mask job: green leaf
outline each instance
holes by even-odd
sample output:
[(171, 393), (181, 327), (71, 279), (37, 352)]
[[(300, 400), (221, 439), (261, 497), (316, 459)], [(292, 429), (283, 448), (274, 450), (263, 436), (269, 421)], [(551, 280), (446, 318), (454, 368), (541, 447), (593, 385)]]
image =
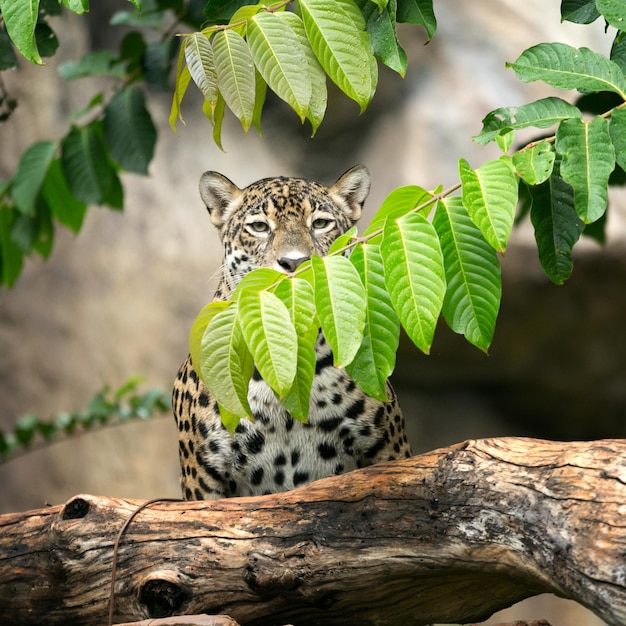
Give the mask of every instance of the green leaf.
[[(238, 317), (238, 309), (236, 304), (232, 304), (212, 318), (207, 326), (201, 342), (201, 351), (199, 359), (199, 369), (195, 364), (194, 367), (221, 407), (225, 409), (227, 415), (222, 414), (223, 422), (226, 416), (241, 418), (250, 417), (251, 413), (247, 398), (249, 382), (254, 370), (254, 363), (244, 339)], [(224, 425), (231, 430), (235, 429), (237, 421), (233, 419)]]
[(443, 303), (446, 285), (442, 253), (438, 236), (432, 224), (420, 214), (410, 214), (396, 220), (388, 219), (385, 224), (381, 253), (383, 259), (385, 283), (393, 305), (406, 332), (416, 346), (426, 354), (430, 352), (436, 325)]
[(17, 66), (17, 56), (16, 56), (10, 39), (4, 28), (0, 28), (0, 71), (13, 68)]
[(573, 187), (575, 208), (578, 215), (585, 223), (593, 222), (602, 216), (607, 209), (608, 197), (608, 179), (615, 166), (615, 151), (611, 142), (607, 120), (601, 117), (597, 117), (589, 122), (578, 120), (568, 120), (561, 123), (557, 131), (555, 147), (557, 152), (561, 157), (561, 177)]
[(407, 69), (407, 56), (398, 39), (396, 29), (396, 22), (397, 0), (391, 0), (383, 9), (370, 0), (357, 0), (366, 20), (366, 28), (376, 57), (383, 63), (404, 77)]
[(123, 169), (142, 174), (147, 174), (149, 164), (153, 156), (156, 140), (156, 130), (150, 115), (145, 106), (143, 93), (136, 87), (129, 86), (117, 93), (109, 102), (105, 109), (104, 124), (105, 139), (110, 153)]
[(108, 156), (102, 141), (98, 123), (94, 122), (86, 126), (80, 127), (73, 126), (70, 132), (62, 141), (62, 163), (65, 176), (73, 195), (86, 204), (100, 204), (108, 201), (115, 186), (117, 177), (108, 160)]
[(530, 185), (540, 184), (546, 181), (551, 175), (555, 159), (555, 152), (551, 143), (547, 141), (542, 142), (516, 153), (512, 157), (512, 163), (517, 173), (524, 181)]
[(283, 397), (291, 388), (296, 371), (298, 345), (296, 332), (293, 326), (286, 306), (272, 293), (266, 290), (258, 291), (249, 290), (242, 293), (239, 303), (239, 316), (244, 337), (260, 374), (279, 397)]
[(436, 32), (437, 24), (433, 8), (433, 0), (398, 0), (397, 21), (407, 23), (423, 26), (427, 33), (428, 40), (430, 41)]
[(184, 123), (181, 111), (181, 104), (191, 79), (191, 75), (189, 69), (185, 63), (185, 48), (182, 44), (180, 48), (176, 74), (175, 87), (169, 117), (169, 124), (173, 131), (176, 132), (176, 124), (179, 119)]
[(560, 285), (570, 276), (573, 266), (571, 254), (574, 245), (578, 240), (584, 229), (584, 224), (578, 217), (575, 207), (573, 188), (560, 177), (559, 166), (558, 162), (549, 180), (542, 184), (528, 189), (532, 201), (530, 215), (538, 250), (539, 260), (547, 276), (555, 283)]
[(443, 255), (447, 286), (443, 307), (443, 315), (448, 325), (453, 331), (464, 335), (471, 344), (486, 352), (492, 341), (501, 298), (501, 284), (500, 267), (495, 250), (487, 243), (482, 234), (469, 217), (460, 197), (456, 196), (447, 198), (439, 203), (433, 220), (433, 224), (439, 236)]
[(294, 418), (305, 422), (308, 416), (310, 394), (315, 373), (316, 357), (314, 346), (318, 333), (315, 312), (314, 290), (309, 282), (300, 278), (290, 278), (281, 282), (276, 288), (274, 293), (286, 307), (289, 313), (291, 322), (296, 330), (297, 340), (297, 368), (292, 387), (282, 399), (282, 404)]
[(366, 314), (365, 309), (366, 300), (364, 288), (357, 271), (347, 258), (340, 256), (330, 256), (324, 257), (312, 256), (312, 265), (315, 282), (315, 298), (318, 315), (324, 335), (332, 349), (335, 367), (344, 367), (352, 361), (362, 341)]
[(547, 97), (519, 107), (508, 107), (496, 109), (488, 114), (482, 121), (483, 127), (481, 133), (472, 139), (483, 146), (496, 139), (496, 137), (513, 130), (531, 127), (540, 128), (547, 128), (556, 124), (565, 119), (574, 118), (582, 118), (582, 113), (577, 107), (557, 97)]
[(327, 255), (336, 253), (343, 252), (344, 248), (354, 241), (357, 235), (357, 227), (353, 225), (350, 229), (335, 239), (328, 250)]
[(216, 145), (223, 151), (221, 140), (221, 132), (226, 103), (221, 93), (218, 96), (217, 104), (213, 113), (213, 139)]
[(68, 8), (71, 11), (79, 15), (89, 11), (89, 0), (61, 0), (62, 4)]
[(262, 135), (261, 120), (263, 107), (266, 99), (267, 89), (267, 84), (255, 67), (255, 101), (252, 122), (260, 137)]
[(202, 340), (209, 322), (219, 313), (223, 311), (230, 306), (230, 302), (220, 301), (213, 301), (205, 306), (200, 312), (193, 323), (190, 333), (189, 340), (189, 351), (191, 358), (192, 364), (196, 365), (201, 363), (202, 351)]
[(507, 63), (507, 67), (511, 67), (521, 81), (526, 82), (540, 80), (560, 89), (575, 89), (581, 92), (610, 91), (618, 94), (626, 100), (626, 79), (619, 66), (602, 55), (587, 48), (577, 49), (562, 43), (543, 43), (527, 49), (513, 64)]
[[(367, 238), (377, 231), (382, 229), (387, 219), (395, 219), (407, 214), (433, 198), (432, 194), (421, 187), (412, 185), (413, 186), (405, 186), (395, 189), (387, 196), (378, 210), (373, 217), (368, 227), (362, 235)], [(369, 241), (371, 242), (375, 241), (379, 238), (375, 237)]]
[(247, 273), (243, 277), (238, 283), (230, 299), (236, 301), (248, 290), (256, 292), (276, 286), (282, 281), (288, 279), (285, 274), (269, 267), (261, 267)]
[(472, 170), (467, 162), (462, 158), (459, 163), (459, 172), (461, 180), (463, 202), (472, 220), (478, 227), (489, 244), (498, 251), (504, 252), (512, 228), (518, 195), (518, 185), (510, 158), (505, 156), (485, 163), (476, 170)]
[[(305, 29), (312, 48), (320, 64), (335, 84), (349, 97), (359, 104), (361, 112), (365, 110), (375, 92), (377, 80), (377, 70), (369, 38), (366, 33), (356, 25), (353, 13), (344, 9), (345, 3), (328, 0), (298, 0)], [(353, 4), (358, 13), (358, 8)]]
[(310, 122), (312, 127), (312, 134), (314, 135), (325, 115), (327, 104), (326, 74), (316, 57), (309, 43), (304, 25), (300, 17), (291, 12), (284, 12), (280, 14), (283, 20), (288, 22), (294, 31), (299, 40), (306, 59), (306, 66), (309, 79), (311, 83), (311, 95), (306, 116)]
[(596, 5), (597, 9), (610, 25), (620, 30), (624, 30), (626, 27), (626, 0), (596, 0)]
[(57, 50), (59, 45), (58, 37), (46, 22), (40, 19), (35, 28), (35, 34), (36, 46), (41, 57), (53, 57)]
[(40, 190), (57, 147), (53, 142), (38, 142), (29, 146), (24, 152), (20, 158), (10, 191), (15, 206), (22, 214), (32, 216), (35, 211), (35, 202)]
[(42, 195), (50, 208), (52, 215), (60, 222), (76, 233), (81, 229), (87, 207), (84, 203), (74, 197), (68, 185), (62, 170), (60, 159), (54, 159), (50, 165), (49, 169), (42, 188)]
[(0, 12), (3, 18), (7, 33), (18, 50), (26, 59), (34, 63), (43, 64), (37, 47), (35, 35), (35, 29), (37, 25), (39, 9), (39, 0), (0, 0)]
[(255, 102), (255, 74), (254, 63), (248, 45), (241, 36), (231, 30), (224, 30), (217, 33), (213, 40), (213, 50), (219, 90), (229, 107), (240, 121), (245, 131), (249, 129), (253, 119)]
[(247, 33), (248, 43), (256, 66), (269, 87), (295, 111), (303, 123), (308, 113), (312, 90), (311, 81), (306, 70), (307, 62), (300, 38), (294, 31), (287, 20), (282, 18), (283, 13), (262, 12), (257, 14), (248, 22)]
[(596, 7), (596, 0), (562, 0), (561, 5), (561, 16), (563, 21), (568, 21), (581, 24), (589, 24), (596, 20), (600, 15), (600, 14)]
[(622, 72), (626, 73), (626, 33), (619, 30), (613, 42), (610, 53), (610, 59), (619, 65)]
[(609, 132), (615, 151), (616, 161), (622, 169), (626, 170), (626, 110), (622, 109), (616, 109), (612, 112), (609, 127)]
[(213, 110), (217, 102), (217, 77), (214, 63), (213, 52), (210, 42), (204, 34), (200, 32), (196, 32), (184, 39), (182, 44), (188, 69), (191, 76), (200, 91)]
[(79, 61), (69, 61), (61, 64), (58, 70), (60, 76), (65, 80), (72, 80), (86, 77), (101, 76), (106, 76), (123, 79), (126, 75), (126, 69), (124, 64), (117, 62), (118, 58), (117, 54), (110, 50), (100, 50), (85, 54)]
[(365, 393), (381, 401), (387, 401), (386, 383), (395, 366), (395, 357), (399, 342), (400, 323), (385, 286), (383, 264), (380, 248), (375, 245), (368, 244), (356, 246), (349, 259), (356, 268), (364, 284), (366, 296), (366, 316), (363, 340), (353, 361), (346, 368), (349, 375)]
[(22, 269), (23, 263), (23, 253), (11, 237), (11, 231), (17, 215), (15, 211), (12, 207), (4, 206), (0, 205), (0, 277), (3, 283), (9, 287), (13, 286)]

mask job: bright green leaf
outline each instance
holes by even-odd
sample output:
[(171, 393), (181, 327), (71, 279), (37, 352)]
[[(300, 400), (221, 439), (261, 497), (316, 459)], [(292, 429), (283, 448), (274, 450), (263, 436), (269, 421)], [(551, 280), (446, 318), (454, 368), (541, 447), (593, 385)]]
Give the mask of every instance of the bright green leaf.
[[(194, 366), (205, 384), (228, 414), (242, 418), (251, 417), (251, 411), (247, 398), (249, 382), (254, 370), (254, 362), (245, 342), (238, 317), (238, 308), (234, 303), (212, 317), (207, 326), (201, 342), (201, 351), (199, 359), (199, 368)], [(226, 426), (234, 430), (235, 423), (231, 420)], [(226, 416), (222, 415), (223, 421)]]
[(184, 122), (181, 112), (181, 104), (191, 79), (191, 75), (189, 69), (185, 63), (185, 47), (181, 44), (177, 66), (175, 86), (169, 118), (169, 124), (173, 131), (176, 132), (176, 124), (179, 119)]
[(214, 63), (213, 52), (210, 42), (203, 33), (196, 32), (184, 39), (183, 43), (185, 58), (190, 75), (208, 103), (213, 110), (217, 102), (217, 77)]
[(515, 169), (518, 174), (524, 181), (530, 185), (535, 185), (545, 182), (551, 175), (555, 159), (555, 152), (552, 144), (546, 140), (540, 143), (516, 153), (512, 157), (512, 162)]
[(311, 47), (307, 37), (305, 28), (303, 23), (299, 16), (291, 12), (283, 12), (280, 17), (289, 23), (299, 40), (306, 59), (306, 66), (309, 79), (311, 83), (311, 95), (306, 116), (311, 123), (313, 136), (323, 119), (326, 111), (327, 100), (326, 74), (321, 66)]
[(398, 0), (397, 21), (407, 23), (423, 26), (427, 33), (428, 40), (430, 41), (436, 32), (437, 24), (433, 8), (433, 0)]
[(557, 131), (555, 147), (557, 152), (561, 157), (561, 177), (573, 187), (575, 208), (578, 215), (585, 223), (593, 222), (602, 216), (607, 209), (608, 197), (608, 179), (615, 166), (615, 151), (611, 142), (607, 120), (601, 117), (597, 117), (589, 122), (578, 120), (568, 120), (561, 123)]
[(89, 0), (61, 0), (62, 4), (68, 8), (71, 11), (79, 15), (81, 15), (89, 11)]
[[(407, 214), (423, 204), (432, 200), (432, 194), (421, 187), (412, 185), (398, 188), (394, 190), (387, 196), (378, 210), (373, 217), (368, 227), (363, 234), (363, 236), (370, 236), (377, 231), (382, 229), (387, 219), (395, 219)], [(370, 241), (377, 241), (377, 237)]]
[(296, 371), (297, 357), (297, 337), (286, 306), (271, 292), (265, 290), (259, 291), (246, 290), (242, 293), (239, 302), (239, 314), (242, 331), (249, 349), (253, 356), (257, 369), (263, 378), (280, 397), (284, 396), (291, 388)]
[(153, 156), (156, 140), (156, 130), (150, 115), (145, 106), (143, 93), (136, 87), (130, 86), (121, 90), (110, 100), (105, 109), (104, 124), (105, 139), (110, 153), (123, 169), (142, 174), (147, 174), (149, 164)]
[(341, 3), (333, 0), (299, 0), (299, 5), (307, 36), (319, 62), (334, 83), (349, 97), (359, 104), (362, 112), (367, 106), (375, 93), (377, 80), (376, 65), (369, 39), (365, 31), (358, 28), (351, 13), (345, 10)]
[(381, 253), (383, 259), (385, 283), (393, 305), (406, 332), (416, 346), (425, 353), (429, 353), (438, 319), (443, 303), (446, 285), (442, 253), (438, 236), (432, 224), (420, 214), (410, 214), (396, 220), (389, 218), (385, 224)]
[(579, 49), (560, 43), (543, 43), (527, 49), (514, 63), (506, 64), (513, 69), (520, 80), (524, 82), (530, 82), (540, 80), (560, 89), (575, 89), (582, 92), (612, 91), (618, 94), (626, 100), (626, 79), (619, 66), (602, 55), (584, 47)]
[(482, 121), (483, 127), (481, 133), (473, 138), (478, 144), (485, 145), (503, 133), (513, 130), (531, 127), (540, 128), (547, 128), (556, 124), (565, 119), (574, 118), (582, 118), (582, 113), (577, 107), (557, 97), (547, 97), (519, 107), (508, 107), (496, 109), (488, 114)]
[(313, 256), (312, 265), (315, 281), (315, 298), (318, 315), (324, 335), (333, 352), (335, 366), (344, 367), (352, 361), (362, 341), (365, 321), (365, 308), (366, 300), (364, 288), (357, 271), (347, 258), (340, 256), (331, 256), (323, 257)]
[(439, 202), (433, 221), (441, 243), (446, 276), (447, 286), (443, 307), (443, 316), (449, 326), (453, 331), (464, 335), (469, 342), (486, 352), (491, 344), (500, 303), (501, 293), (500, 265), (495, 250), (487, 243), (482, 234), (469, 217), (460, 197), (454, 196)]
[(247, 35), (251, 53), (257, 68), (269, 87), (295, 111), (303, 122), (306, 117), (311, 99), (311, 82), (307, 70), (307, 61), (300, 39), (287, 20), (283, 19), (283, 13), (262, 12), (257, 14), (248, 22)]
[(43, 64), (36, 44), (35, 29), (37, 25), (39, 9), (39, 0), (0, 0), (0, 9), (7, 33), (18, 50), (26, 59), (34, 63)]
[(572, 187), (561, 178), (557, 163), (549, 180), (540, 185), (528, 189), (532, 200), (530, 216), (533, 227), (538, 250), (539, 260), (547, 276), (556, 284), (562, 284), (570, 276), (573, 266), (571, 254), (574, 245), (578, 240), (584, 228), (584, 224), (577, 216), (574, 201), (574, 193)]
[(219, 90), (226, 103), (240, 121), (245, 131), (249, 129), (253, 119), (255, 102), (255, 72), (253, 59), (248, 45), (243, 38), (232, 30), (223, 30), (216, 33), (213, 42), (213, 52)]
[(10, 194), (16, 207), (22, 214), (32, 216), (35, 211), (35, 202), (40, 190), (57, 147), (53, 142), (38, 142), (29, 146), (20, 157), (17, 170), (13, 179)]
[(87, 206), (73, 195), (64, 176), (60, 159), (54, 159), (50, 165), (48, 172), (43, 184), (42, 190), (42, 194), (50, 209), (53, 216), (60, 222), (76, 233), (80, 230), (87, 210)]
[(596, 7), (609, 24), (622, 31), (626, 29), (626, 0), (596, 0)]
[(379, 246), (366, 244), (357, 246), (350, 255), (350, 260), (356, 268), (364, 284), (366, 296), (366, 317), (363, 340), (353, 361), (346, 368), (348, 373), (364, 392), (380, 401), (387, 401), (387, 379), (394, 370), (396, 353), (399, 343), (400, 323), (385, 286), (383, 264)]
[(230, 304), (230, 302), (220, 301), (213, 301), (206, 305), (199, 313), (194, 322), (191, 329), (189, 339), (189, 351), (191, 358), (192, 364), (200, 364), (202, 353), (202, 340), (209, 322), (219, 313), (225, 310)]
[(213, 113), (213, 139), (216, 145), (223, 151), (221, 140), (221, 132), (225, 111), (226, 103), (221, 93), (218, 96), (217, 104)]
[(353, 225), (350, 229), (335, 239), (328, 250), (327, 254), (333, 254), (338, 252), (342, 252), (349, 244), (353, 242), (357, 234), (357, 227)]
[(518, 195), (518, 185), (510, 157), (502, 157), (485, 163), (476, 170), (472, 170), (467, 162), (462, 158), (459, 163), (459, 172), (462, 185), (462, 192), (463, 202), (472, 220), (479, 228), (485, 238), (494, 249), (504, 252), (512, 228)]

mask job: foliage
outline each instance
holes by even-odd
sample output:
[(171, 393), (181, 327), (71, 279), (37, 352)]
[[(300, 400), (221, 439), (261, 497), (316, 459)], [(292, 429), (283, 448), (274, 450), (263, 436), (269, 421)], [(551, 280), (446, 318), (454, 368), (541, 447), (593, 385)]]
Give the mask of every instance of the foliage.
[[(575, 105), (555, 95), (517, 107), (502, 107), (486, 115), (476, 141), (482, 145), (496, 141), (503, 155), (477, 167), (459, 158), (459, 184), (445, 191), (411, 186), (393, 190), (361, 237), (354, 232), (340, 238), (327, 258), (315, 257), (292, 276), (261, 269), (244, 278), (230, 301), (207, 304), (196, 320), (190, 336), (191, 359), (219, 402), (225, 423), (231, 427), (248, 414), (247, 385), (255, 366), (295, 418), (306, 419), (317, 331), (321, 327), (333, 350), (336, 365), (346, 367), (357, 383), (374, 397), (384, 398), (386, 378), (392, 370), (401, 326), (419, 348), (428, 354), (440, 315), (452, 329), (486, 352), (493, 337), (502, 292), (498, 254), (505, 252), (520, 198), (523, 213), (530, 213), (542, 266), (552, 281), (561, 285), (572, 272), (572, 249), (583, 232), (600, 238), (607, 209), (609, 182), (622, 177), (626, 159), (626, 44), (623, 30), (626, 7), (611, 0), (562, 0), (562, 19), (584, 24), (603, 18), (616, 32), (609, 58), (591, 50), (558, 43), (538, 43), (506, 65), (524, 82), (540, 80), (558, 90), (577, 90), (584, 95)], [(328, 78), (363, 110), (370, 103), (377, 86), (377, 59), (404, 76), (407, 59), (395, 33), (398, 21), (422, 26), (429, 40), (437, 28), (432, 0), (280, 0), (266, 4), (245, 0), (214, 0), (210, 2), (144, 1), (141, 14), (132, 9), (113, 18), (116, 25), (157, 28), (162, 34), (159, 43), (150, 45), (138, 29), (127, 34), (118, 52), (96, 51), (80, 62), (63, 66), (62, 76), (108, 75), (122, 83), (111, 98), (98, 93), (83, 116), (84, 122), (76, 124), (58, 144), (42, 141), (26, 150), (12, 179), (0, 185), (0, 244), (3, 282), (11, 285), (19, 273), (23, 253), (50, 253), (54, 219), (78, 231), (88, 204), (103, 203), (118, 209), (124, 204), (118, 170), (146, 173), (156, 136), (136, 81), (163, 86), (175, 55), (175, 39), (165, 27), (165, 15), (175, 15), (176, 27), (193, 29), (180, 37), (170, 123), (175, 130), (185, 93), (192, 80), (205, 98), (203, 107), (219, 146), (226, 107), (239, 119), (245, 132), (253, 125), (259, 132), (267, 88), (274, 90), (315, 133), (327, 110), (326, 83)], [(0, 68), (15, 64), (8, 37), (23, 55), (34, 61), (56, 49), (36, 32), (47, 25), (45, 17), (62, 9), (56, 0), (30, 0), (22, 5), (0, 0), (6, 33), (0, 30)], [(531, 128), (554, 132), (513, 151), (517, 131)], [(590, 101), (606, 101), (608, 94), (613, 104), (583, 116)], [(64, 0), (63, 4), (78, 13), (87, 9), (87, 0)]]
[(0, 462), (4, 462), (42, 443), (49, 444), (65, 436), (91, 431), (97, 427), (116, 425), (139, 419), (143, 420), (151, 418), (157, 413), (169, 412), (171, 408), (170, 394), (158, 389), (150, 389), (140, 394), (137, 389), (141, 379), (135, 377), (130, 379), (115, 391), (106, 386), (91, 399), (85, 410), (70, 413), (62, 412), (47, 420), (33, 414), (25, 415), (18, 419), (12, 432), (0, 432)]

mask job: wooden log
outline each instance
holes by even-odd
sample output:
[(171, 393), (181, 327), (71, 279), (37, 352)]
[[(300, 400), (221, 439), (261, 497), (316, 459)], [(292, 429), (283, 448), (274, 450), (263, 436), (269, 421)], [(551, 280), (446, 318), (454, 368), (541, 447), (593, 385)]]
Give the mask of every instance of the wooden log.
[[(563, 443), (517, 438), (470, 441), (409, 459), (377, 465), (281, 494), (255, 498), (152, 504), (137, 514), (122, 537), (117, 560), (114, 621), (118, 622), (183, 614), (225, 614), (242, 624), (416, 624), (479, 621), (523, 598), (548, 591), (575, 600), (612, 625), (626, 624), (626, 440), (612, 440), (578, 443)], [(106, 625), (113, 550), (117, 533), (140, 502), (84, 495), (74, 497), (63, 506), (0, 516), (0, 623)]]

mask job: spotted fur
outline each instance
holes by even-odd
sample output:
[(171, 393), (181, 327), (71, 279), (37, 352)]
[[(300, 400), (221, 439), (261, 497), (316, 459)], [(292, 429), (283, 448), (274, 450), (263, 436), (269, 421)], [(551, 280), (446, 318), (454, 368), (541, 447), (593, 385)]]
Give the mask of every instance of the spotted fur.
[[(180, 369), (173, 391), (173, 408), (178, 427), (182, 493), (186, 499), (204, 499), (273, 493), (294, 488), (318, 479), (382, 461), (408, 457), (411, 453), (404, 429), (404, 422), (393, 389), (387, 384), (389, 402), (379, 402), (363, 393), (344, 370), (333, 366), (331, 349), (320, 332), (316, 346), (316, 368), (307, 424), (294, 420), (280, 404), (267, 384), (256, 374), (250, 382), (249, 401), (255, 421), (241, 420), (233, 436), (222, 425), (216, 402), (199, 378), (188, 358)], [(260, 180), (241, 190), (221, 174), (206, 172), (200, 180), (200, 194), (220, 235), (224, 251), (224, 264), (215, 299), (227, 299), (243, 275), (257, 267), (271, 267), (286, 273), (292, 272), (313, 254), (324, 255), (333, 241), (358, 220), (370, 186), (369, 174), (364, 166), (357, 166), (346, 172), (331, 188), (303, 179), (279, 177)]]

